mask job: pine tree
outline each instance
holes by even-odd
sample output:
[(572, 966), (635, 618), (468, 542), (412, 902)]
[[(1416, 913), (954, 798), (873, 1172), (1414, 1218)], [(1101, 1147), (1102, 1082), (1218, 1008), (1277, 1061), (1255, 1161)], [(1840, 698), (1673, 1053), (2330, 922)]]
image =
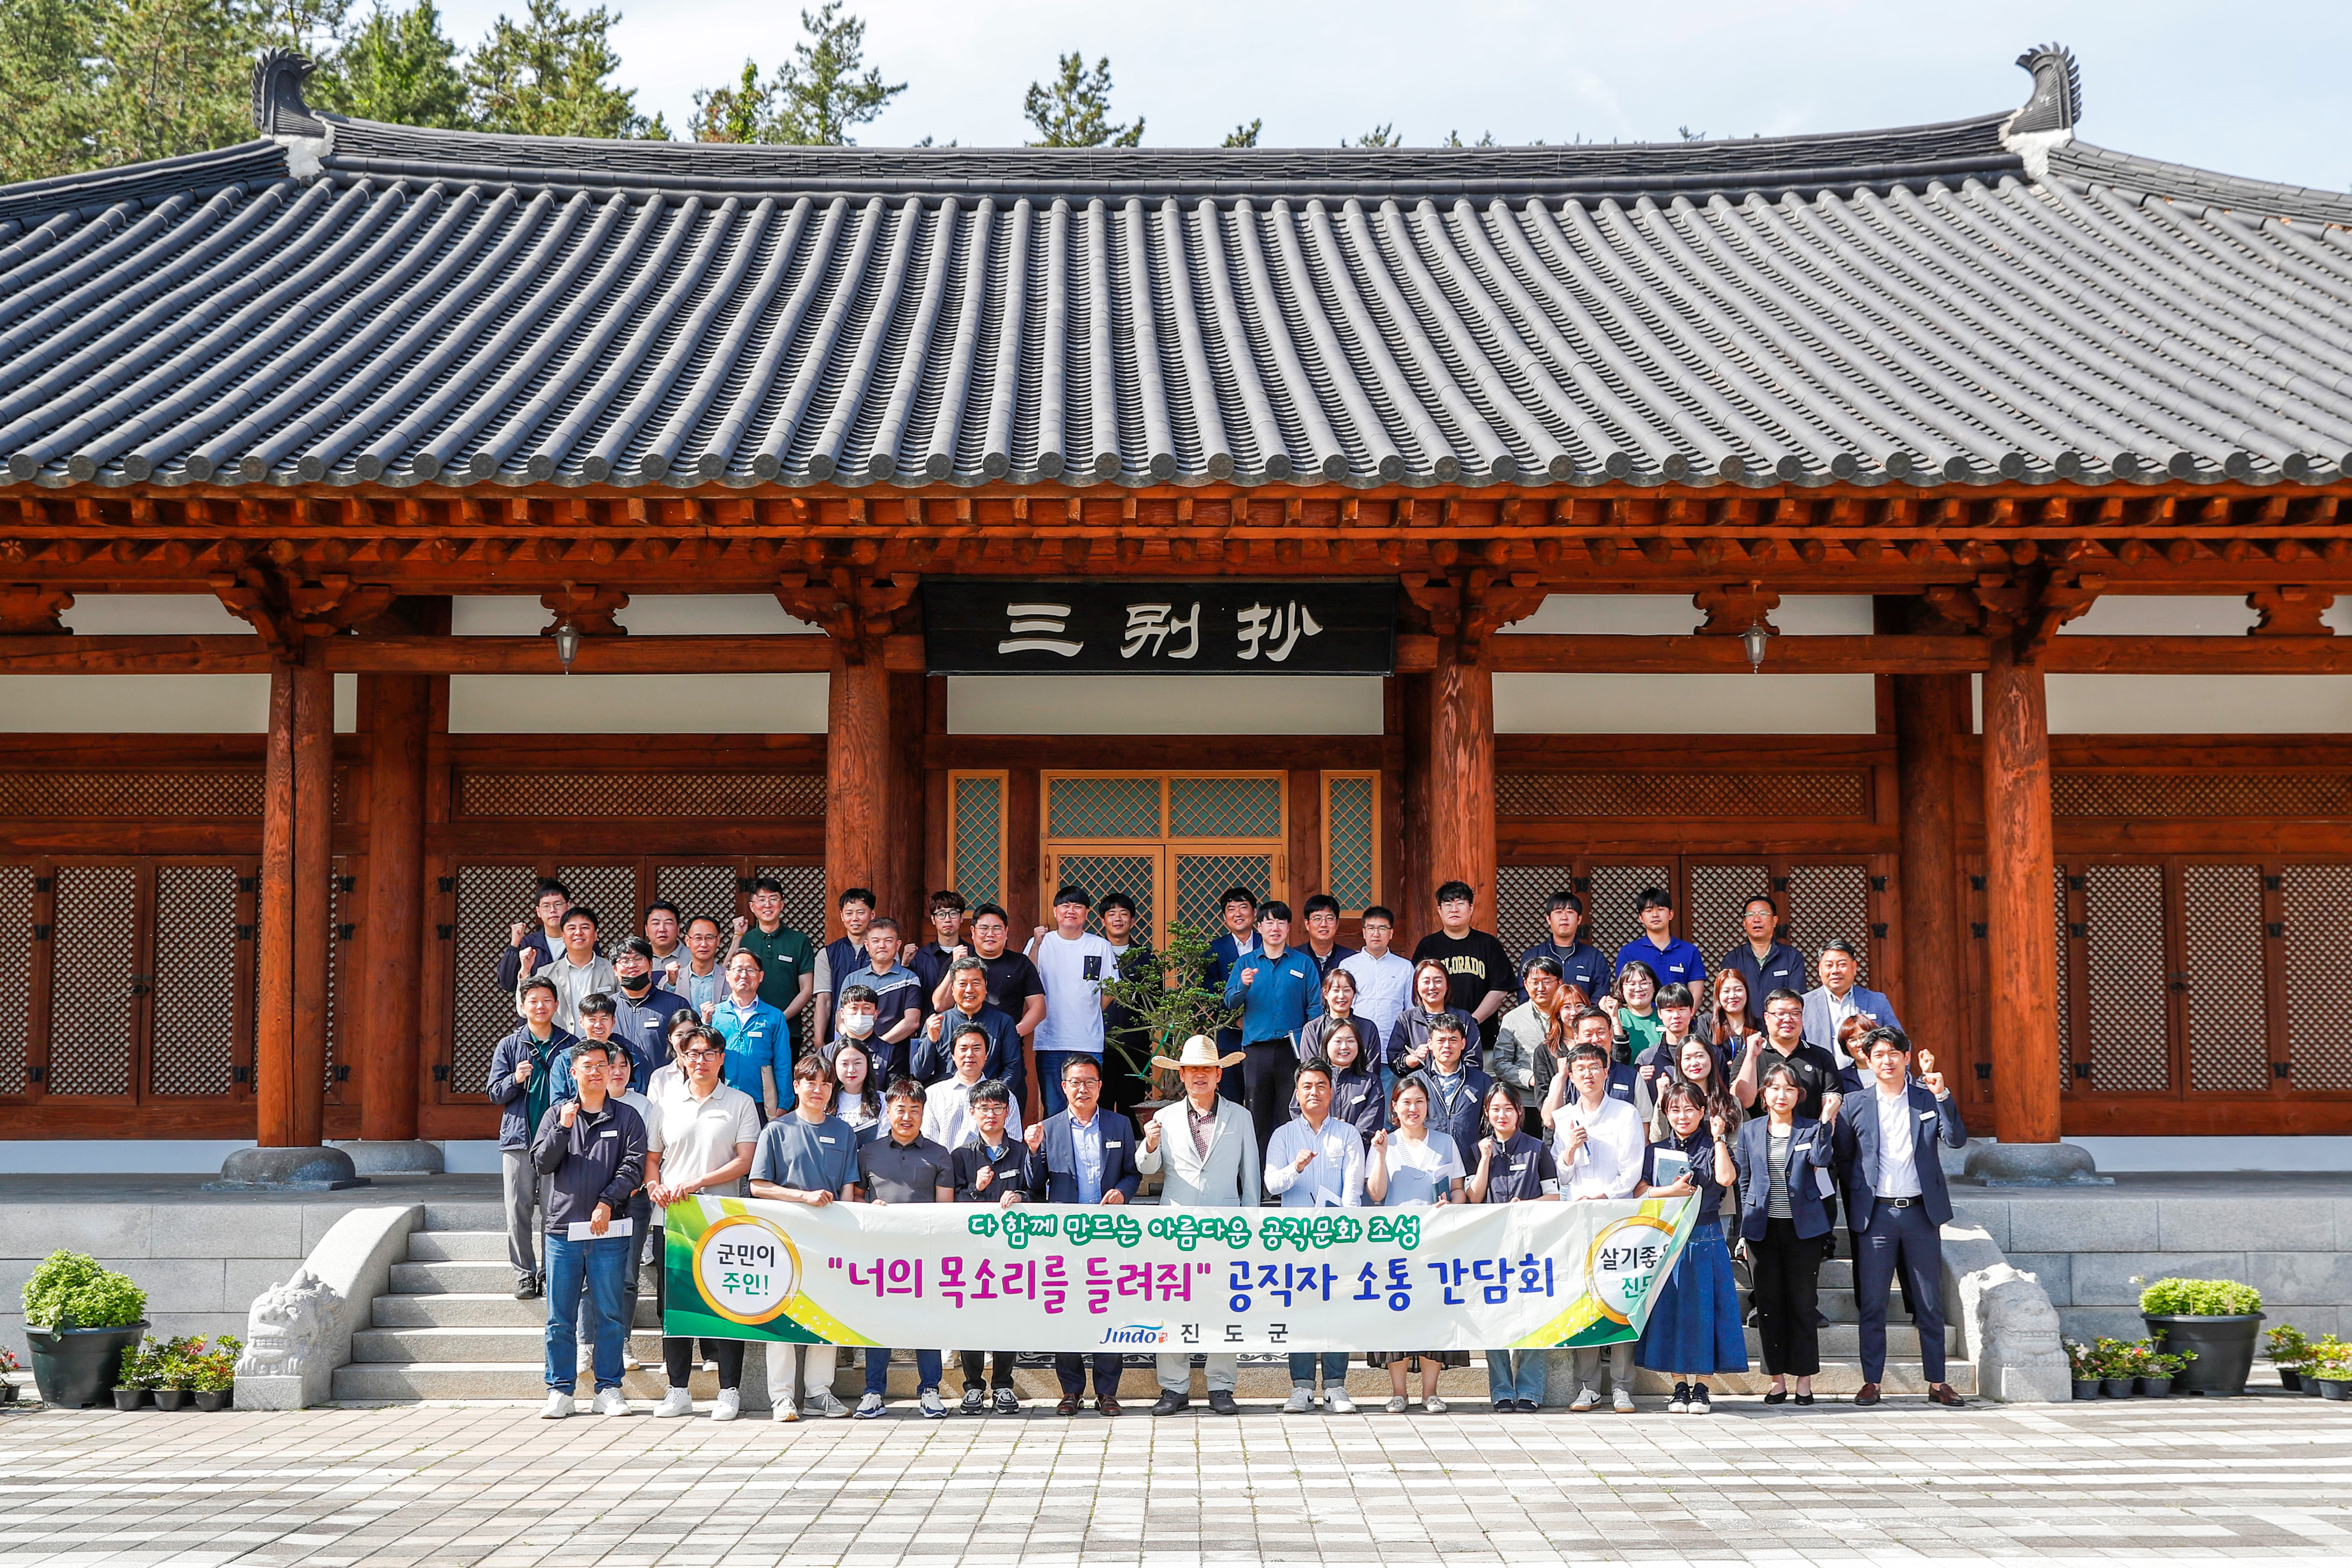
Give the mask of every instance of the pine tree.
[(92, 56), (100, 63), (92, 102), (94, 131), (89, 163), (100, 166), (166, 158), (232, 144), (254, 135), (250, 107), (251, 64), (262, 36), (261, 18), (231, 0), (106, 0), (95, 7)]
[(530, 0), (527, 20), (520, 25), (502, 14), (466, 65), (464, 74), (475, 121), (484, 130), (528, 135), (604, 138), (667, 137), (667, 129), (657, 116), (652, 122), (635, 111), (633, 91), (614, 86), (609, 79), (621, 63), (608, 35), (620, 17), (599, 5), (574, 15), (564, 10), (561, 0)]
[(1392, 122), (1383, 122), (1363, 135), (1343, 142), (1343, 146), (1367, 148), (1392, 148), (1402, 144), (1402, 138), (1394, 131)]
[(772, 84), (761, 84), (755, 61), (747, 58), (740, 82), (697, 92), (693, 131), (697, 140), (790, 145), (853, 145), (851, 131), (879, 117), (907, 84), (886, 84), (878, 68), (863, 68), (864, 21), (840, 13), (840, 0), (827, 0), (817, 13), (800, 13), (805, 38), (794, 47), (792, 58), (778, 68)]
[(1107, 57), (1099, 58), (1092, 73), (1086, 69), (1081, 54), (1074, 53), (1059, 57), (1058, 75), (1051, 86), (1032, 82), (1024, 98), (1024, 114), (1039, 133), (1028, 145), (1048, 147), (1138, 146), (1146, 123), (1141, 116), (1129, 126), (1110, 121), (1110, 74)]
[(307, 86), (306, 100), (318, 107), (358, 118), (402, 124), (446, 129), (469, 128), (466, 82), (457, 68), (457, 46), (444, 34), (433, 0), (419, 0), (406, 11), (387, 11), (379, 1), (367, 18), (356, 27)]
[(66, 174), (89, 165), (94, 146), (96, 70), (83, 46), (90, 35), (91, 18), (81, 0), (8, 0), (0, 6), (0, 184)]
[(690, 135), (694, 141), (708, 142), (756, 143), (766, 141), (772, 120), (772, 93), (760, 79), (757, 64), (748, 58), (744, 62), (739, 83), (695, 92), (695, 115), (690, 123)]
[(1263, 125), (1263, 118), (1254, 118), (1251, 121), (1237, 125), (1223, 140), (1221, 146), (1227, 149), (1254, 148), (1258, 145)]

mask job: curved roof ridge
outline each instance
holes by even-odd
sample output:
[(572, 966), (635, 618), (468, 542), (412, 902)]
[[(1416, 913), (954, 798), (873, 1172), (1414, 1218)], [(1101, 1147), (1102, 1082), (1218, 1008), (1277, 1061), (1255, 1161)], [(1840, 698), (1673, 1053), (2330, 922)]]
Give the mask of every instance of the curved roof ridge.
[(2352, 226), (2352, 194), (2240, 176), (2116, 151), (2076, 140), (2051, 151), (2048, 163), (2053, 175), (2137, 191), (2175, 201), (2200, 203), (2257, 216)]

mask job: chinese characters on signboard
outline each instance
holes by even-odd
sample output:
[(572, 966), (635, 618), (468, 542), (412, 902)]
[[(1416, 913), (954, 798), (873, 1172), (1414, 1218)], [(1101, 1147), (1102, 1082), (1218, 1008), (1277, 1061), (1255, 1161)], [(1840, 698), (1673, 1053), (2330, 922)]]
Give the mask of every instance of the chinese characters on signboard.
[(933, 674), (1014, 673), (1253, 673), (1386, 674), (1392, 671), (1396, 585), (1391, 581), (1315, 583), (1206, 580), (1186, 583), (1114, 581), (1003, 584), (937, 579), (925, 584), (927, 666)]

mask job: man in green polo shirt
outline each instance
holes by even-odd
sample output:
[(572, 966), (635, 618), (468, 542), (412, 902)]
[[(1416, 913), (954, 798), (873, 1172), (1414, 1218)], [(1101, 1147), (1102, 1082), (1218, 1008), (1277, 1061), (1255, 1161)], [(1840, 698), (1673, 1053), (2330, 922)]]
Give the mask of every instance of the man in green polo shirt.
[(781, 1011), (798, 1035), (797, 1020), (808, 1007), (814, 984), (814, 948), (806, 935), (782, 923), (783, 890), (777, 880), (763, 877), (754, 880), (749, 901), (751, 918), (736, 918), (734, 944), (730, 951), (750, 951), (761, 961), (763, 973), (759, 991), (760, 1000)]

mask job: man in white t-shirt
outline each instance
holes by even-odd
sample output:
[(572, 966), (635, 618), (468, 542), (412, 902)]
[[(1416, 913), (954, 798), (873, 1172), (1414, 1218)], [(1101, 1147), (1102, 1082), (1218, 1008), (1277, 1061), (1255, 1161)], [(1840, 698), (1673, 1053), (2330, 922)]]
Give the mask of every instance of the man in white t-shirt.
[(1092, 899), (1084, 889), (1065, 886), (1054, 896), (1055, 931), (1039, 928), (1027, 951), (1045, 987), (1046, 1015), (1030, 1041), (1028, 1074), (1038, 1089), (1043, 1121), (1066, 1109), (1060, 1082), (1064, 1062), (1071, 1056), (1086, 1056), (1099, 1064), (1105, 1049), (1105, 1013), (1110, 1002), (1102, 988), (1105, 982), (1118, 979), (1118, 956), (1106, 938), (1084, 931)]
[[(1357, 986), (1352, 1011), (1370, 1023), (1384, 1041), (1392, 1030), (1410, 996), (1414, 966), (1409, 960), (1390, 951), (1394, 933), (1394, 913), (1382, 905), (1365, 910), (1360, 925), (1361, 950), (1344, 958), (1338, 966), (1350, 974)], [(1383, 1064), (1383, 1093), (1393, 1089), (1393, 1077)], [(1384, 1052), (1368, 1047), (1363, 1055), (1365, 1060), (1384, 1059)]]
[[(1609, 1053), (1598, 1046), (1580, 1044), (1569, 1053), (1566, 1074), (1555, 1079), (1542, 1110), (1550, 1131), (1561, 1192), (1573, 1201), (1630, 1197), (1640, 1182), (1647, 1140), (1642, 1118), (1631, 1105), (1609, 1095)], [(1578, 1349), (1572, 1354), (1573, 1373), (1579, 1390), (1570, 1407), (1580, 1414), (1597, 1405), (1604, 1362), (1615, 1413), (1633, 1414), (1633, 1342), (1622, 1342), (1609, 1346)]]

